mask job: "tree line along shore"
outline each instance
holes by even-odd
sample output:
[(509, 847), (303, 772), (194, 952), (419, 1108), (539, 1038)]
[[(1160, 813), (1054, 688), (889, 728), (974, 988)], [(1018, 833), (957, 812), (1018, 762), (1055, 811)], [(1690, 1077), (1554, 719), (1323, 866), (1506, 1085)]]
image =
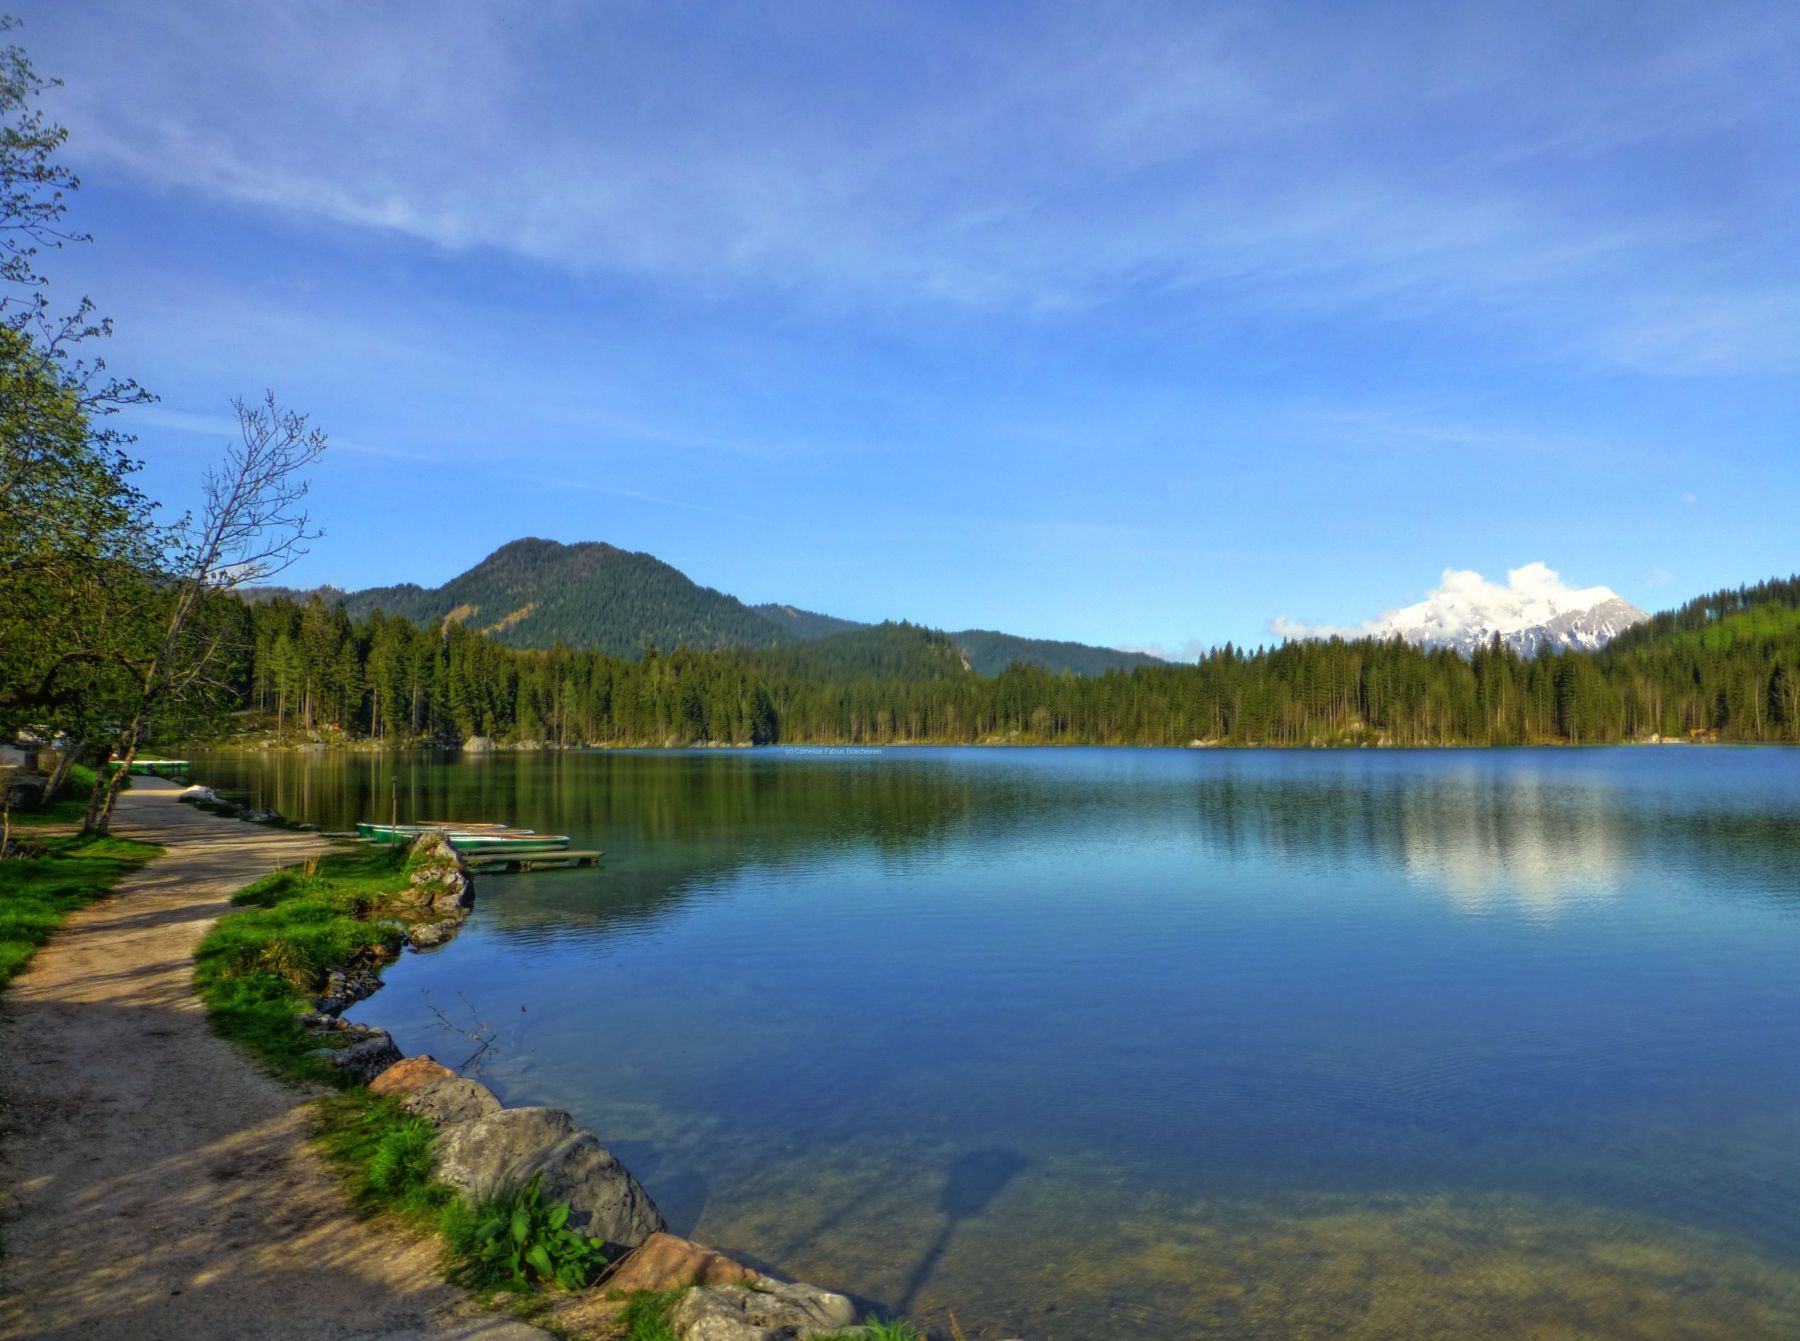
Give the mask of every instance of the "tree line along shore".
[(514, 649), (450, 620), (422, 626), (377, 612), (359, 621), (319, 599), (231, 603), (240, 655), (227, 688), (227, 701), (267, 716), (279, 740), (296, 731), (392, 743), (454, 743), (474, 736), (557, 745), (981, 742), (1136, 745), (1445, 745), (1596, 744), (1650, 739), (1800, 742), (1800, 579), (1785, 579), (1708, 595), (1627, 632), (1597, 652), (1549, 650), (1525, 657), (1495, 641), (1469, 656), (1392, 641), (1302, 641), (1254, 651), (1222, 646), (1197, 662), (1078, 677), (1019, 663), (990, 678), (974, 674), (948, 636), (912, 625), (891, 623), (791, 647), (700, 652), (647, 647), (637, 659), (560, 647), (542, 651)]

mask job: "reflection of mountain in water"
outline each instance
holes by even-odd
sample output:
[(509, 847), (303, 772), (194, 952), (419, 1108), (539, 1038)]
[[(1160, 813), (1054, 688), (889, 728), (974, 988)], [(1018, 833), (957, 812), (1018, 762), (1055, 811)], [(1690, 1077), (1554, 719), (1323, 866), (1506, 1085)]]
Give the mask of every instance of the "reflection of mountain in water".
[(399, 778), (399, 816), (486, 818), (565, 833), (609, 853), (602, 870), (546, 873), (510, 882), (489, 912), (501, 933), (656, 918), (689, 894), (718, 886), (744, 867), (798, 868), (834, 856), (872, 858), (891, 870), (950, 849), (982, 856), (1032, 850), (1078, 834), (1193, 845), (1198, 853), (1223, 861), (1277, 862), (1344, 875), (1378, 863), (1474, 912), (1512, 907), (1541, 918), (1570, 903), (1613, 895), (1634, 872), (1698, 867), (1714, 886), (1751, 884), (1771, 893), (1793, 894), (1797, 835), (1774, 790), (1758, 790), (1752, 764), (1729, 786), (1644, 785), (1645, 776), (1679, 776), (1674, 763), (1645, 768), (1643, 751), (1596, 755), (1449, 752), (1400, 756), (1037, 751), (1001, 758), (991, 751), (893, 751), (865, 761), (717, 752), (505, 754), (491, 757), (282, 754), (219, 757), (202, 765), (203, 776), (330, 829), (389, 812), (392, 780)]
[(1756, 794), (1632, 793), (1603, 786), (1555, 781), (1539, 773), (1444, 772), (1309, 780), (1228, 778), (1197, 792), (1196, 816), (1208, 846), (1245, 861), (1275, 854), (1290, 862), (1348, 872), (1375, 859), (1474, 914), (1512, 905), (1532, 916), (1550, 916), (1566, 904), (1611, 896), (1635, 873), (1678, 869), (1730, 877), (1715, 886), (1760, 885), (1765, 893), (1800, 894), (1793, 863), (1800, 850), (1800, 832), (1775, 802)]
[(1462, 911), (1479, 913), (1510, 904), (1533, 916), (1551, 917), (1564, 903), (1611, 896), (1625, 878), (1630, 861), (1629, 840), (1617, 808), (1564, 805), (1551, 789), (1531, 780), (1510, 788), (1505, 798), (1479, 797), (1462, 788), (1443, 796), (1407, 792), (1400, 805), (1401, 840), (1405, 867), (1411, 877), (1438, 888)]

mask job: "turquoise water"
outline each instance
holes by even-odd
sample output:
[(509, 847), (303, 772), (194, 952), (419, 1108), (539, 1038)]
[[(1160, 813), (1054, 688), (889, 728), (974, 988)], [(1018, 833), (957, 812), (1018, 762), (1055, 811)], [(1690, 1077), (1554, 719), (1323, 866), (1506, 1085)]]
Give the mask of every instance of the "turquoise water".
[(497, 1041), (480, 1074), (511, 1101), (567, 1106), (632, 1166), (677, 1230), (939, 1327), (952, 1307), (967, 1334), (1042, 1338), (1518, 1335), (1777, 1338), (1800, 1330), (1800, 751), (1644, 748), (1588, 751), (1294, 752), (892, 749), (861, 754), (770, 751), (434, 756), (218, 756), (198, 774), (331, 828), (387, 814), (393, 777), (407, 815), (509, 820), (607, 850), (601, 869), (481, 878), (475, 917), (446, 950), (406, 957), (354, 1016), (392, 1028), (402, 1047), (459, 1062), (471, 1047), (435, 1017), (491, 1025)]

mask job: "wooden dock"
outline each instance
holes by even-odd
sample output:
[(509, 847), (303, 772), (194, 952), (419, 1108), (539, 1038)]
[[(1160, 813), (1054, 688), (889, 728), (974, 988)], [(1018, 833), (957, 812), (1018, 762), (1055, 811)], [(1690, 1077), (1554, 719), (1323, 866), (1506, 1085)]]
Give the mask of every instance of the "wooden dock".
[(472, 872), (520, 872), (563, 867), (595, 866), (604, 853), (600, 851), (574, 850), (564, 849), (522, 853), (493, 852), (465, 854), (463, 858), (465, 864)]

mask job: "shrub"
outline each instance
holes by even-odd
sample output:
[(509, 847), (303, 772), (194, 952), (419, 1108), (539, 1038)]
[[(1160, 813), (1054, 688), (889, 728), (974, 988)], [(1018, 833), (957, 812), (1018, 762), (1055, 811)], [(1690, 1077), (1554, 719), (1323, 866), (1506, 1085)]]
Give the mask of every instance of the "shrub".
[(542, 1283), (552, 1283), (567, 1289), (580, 1289), (591, 1283), (607, 1261), (599, 1239), (588, 1238), (568, 1228), (569, 1205), (543, 1203), (540, 1173), (524, 1185), (470, 1208), (459, 1205), (446, 1215), (442, 1227), (458, 1260), (451, 1278), (472, 1288), (525, 1290)]
[(433, 1182), (433, 1158), (434, 1130), (427, 1121), (414, 1117), (384, 1132), (371, 1156), (364, 1175), (364, 1186), (371, 1194), (393, 1201), (402, 1201)]

